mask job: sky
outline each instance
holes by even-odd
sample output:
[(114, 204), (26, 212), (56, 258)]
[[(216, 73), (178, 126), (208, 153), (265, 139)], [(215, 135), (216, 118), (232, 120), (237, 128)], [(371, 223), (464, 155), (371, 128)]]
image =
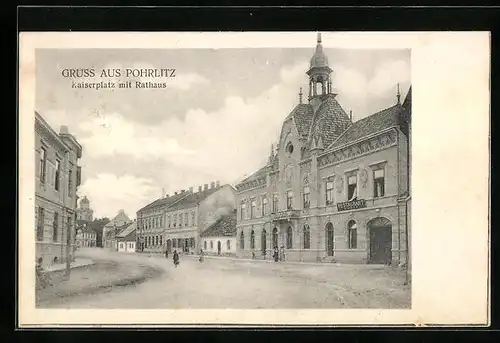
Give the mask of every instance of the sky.
[[(239, 49), (37, 49), (35, 57), (36, 79), (36, 109), (58, 133), (60, 125), (65, 125), (83, 147), (82, 165), (82, 183), (77, 193), (88, 196), (95, 217), (113, 217), (123, 208), (129, 217), (135, 218), (137, 210), (164, 194), (170, 194), (191, 187), (196, 191), (199, 186), (218, 180), (233, 185), (265, 164), (270, 153), (271, 145), (277, 142), (283, 120), (299, 102), (299, 90), (302, 86), (305, 100), (308, 93), (308, 78), (306, 73), (316, 45), (314, 40), (310, 49), (253, 48)], [(332, 69), (332, 84), (339, 102), (347, 113), (351, 110), (356, 121), (396, 103), (397, 84), (399, 83), (403, 100), (410, 85), (410, 50), (352, 50), (323, 48)], [(64, 68), (95, 68), (99, 73), (102, 68), (176, 68), (176, 77), (167, 80), (167, 87), (163, 89), (72, 89), (72, 82), (85, 80), (62, 77)], [(108, 81), (96, 76), (85, 81)], [(139, 81), (165, 81), (144, 78)]]

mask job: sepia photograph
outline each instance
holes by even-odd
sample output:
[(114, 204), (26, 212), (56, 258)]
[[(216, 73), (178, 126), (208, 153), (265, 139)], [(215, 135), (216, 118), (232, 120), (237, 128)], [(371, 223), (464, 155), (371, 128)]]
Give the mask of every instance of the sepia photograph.
[[(208, 43), (180, 48), (117, 47), (85, 43), (79, 48), (39, 46), (32, 51), (33, 95), (33, 145), (29, 152), (34, 199), (24, 207), (33, 211), (33, 251), (29, 255), (32, 266), (19, 281), (33, 292), (34, 310), (278, 310), (282, 311), (327, 310), (387, 310), (414, 311), (412, 203), (413, 188), (412, 88), (419, 92), (418, 84), (414, 85), (413, 51), (410, 45), (335, 46), (337, 34), (325, 32), (301, 32), (298, 46), (212, 46)], [(177, 44), (190, 36), (175, 35)]]

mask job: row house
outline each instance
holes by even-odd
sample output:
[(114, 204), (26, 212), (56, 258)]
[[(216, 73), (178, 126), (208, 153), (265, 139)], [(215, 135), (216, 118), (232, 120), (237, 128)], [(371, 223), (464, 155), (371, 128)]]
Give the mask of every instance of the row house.
[(217, 220), (220, 216), (230, 213), (235, 210), (236, 196), (234, 188), (229, 185), (221, 185), (218, 181), (198, 187), (197, 193), (191, 188), (156, 201), (137, 212), (139, 238), (144, 251), (151, 252), (176, 251), (186, 253), (194, 253), (200, 249), (200, 233)]
[[(398, 87), (395, 105), (355, 122), (341, 107), (331, 86), (331, 69), (322, 48), (321, 39), (319, 34), (316, 50), (310, 62), (308, 103), (303, 103), (301, 90), (299, 94), (299, 103), (284, 120), (277, 148), (272, 148), (267, 164), (237, 185), (238, 211), (237, 215), (238, 255), (248, 258), (257, 252), (263, 258), (271, 258), (273, 247), (285, 248), (287, 260), (306, 261), (334, 261), (356, 263), (402, 263), (406, 262), (408, 224), (404, 214), (408, 213), (409, 161), (409, 134), (401, 128), (406, 125)], [(412, 101), (410, 91), (404, 103)]]
[(117, 251), (118, 248), (117, 243), (116, 235), (125, 227), (133, 222), (128, 216), (123, 209), (120, 209), (115, 217), (110, 220), (103, 228), (102, 241), (102, 247), (112, 251)]
[(89, 228), (87, 224), (85, 224), (77, 226), (76, 242), (76, 246), (80, 248), (91, 247), (96, 247), (97, 245), (97, 235), (95, 231)]
[(42, 258), (44, 265), (66, 262), (66, 256), (73, 260), (75, 247), (75, 232), (77, 197), (77, 189), (81, 181), (81, 169), (78, 162), (82, 155), (82, 147), (73, 135), (69, 134), (67, 126), (61, 126), (60, 132), (56, 133), (40, 114), (35, 111), (35, 228), (36, 258)]

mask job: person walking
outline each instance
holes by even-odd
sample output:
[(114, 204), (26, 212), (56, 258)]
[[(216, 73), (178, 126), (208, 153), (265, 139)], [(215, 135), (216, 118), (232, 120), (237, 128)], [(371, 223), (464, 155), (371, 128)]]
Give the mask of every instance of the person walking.
[(280, 259), (281, 261), (285, 261), (285, 251), (284, 246), (281, 246), (280, 249)]
[(176, 249), (175, 251), (174, 249), (173, 256), (173, 262), (175, 267), (177, 268), (179, 264), (179, 256)]
[(200, 262), (201, 264), (204, 260), (204, 253), (202, 249), (200, 249), (199, 263)]
[(278, 247), (276, 246), (275, 245), (273, 253), (273, 257), (275, 262), (278, 262), (279, 258), (279, 256)]
[(165, 254), (165, 258), (168, 259), (168, 253), (169, 253), (168, 249), (166, 249)]

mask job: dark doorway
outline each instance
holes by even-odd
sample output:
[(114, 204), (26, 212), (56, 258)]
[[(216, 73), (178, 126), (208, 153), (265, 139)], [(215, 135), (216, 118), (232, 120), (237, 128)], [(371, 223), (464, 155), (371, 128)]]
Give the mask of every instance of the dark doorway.
[(392, 224), (388, 219), (381, 217), (371, 220), (367, 225), (370, 236), (370, 240), (369, 263), (376, 264), (390, 264), (392, 259)]
[(185, 239), (184, 242), (184, 252), (187, 252), (185, 253), (189, 252), (189, 239)]
[(263, 255), (265, 255), (267, 247), (266, 246), (267, 242), (266, 241), (267, 234), (265, 229), (262, 230), (261, 239), (261, 250)]
[(327, 256), (334, 256), (334, 231), (333, 224), (329, 222), (326, 226), (326, 244)]
[(217, 254), (220, 255), (221, 253), (221, 243), (222, 242), (218, 241), (217, 246)]
[(172, 250), (172, 242), (169, 238), (167, 241), (167, 251), (170, 253)]
[(278, 247), (278, 232), (277, 228), (274, 228), (272, 234), (272, 238), (273, 248)]

